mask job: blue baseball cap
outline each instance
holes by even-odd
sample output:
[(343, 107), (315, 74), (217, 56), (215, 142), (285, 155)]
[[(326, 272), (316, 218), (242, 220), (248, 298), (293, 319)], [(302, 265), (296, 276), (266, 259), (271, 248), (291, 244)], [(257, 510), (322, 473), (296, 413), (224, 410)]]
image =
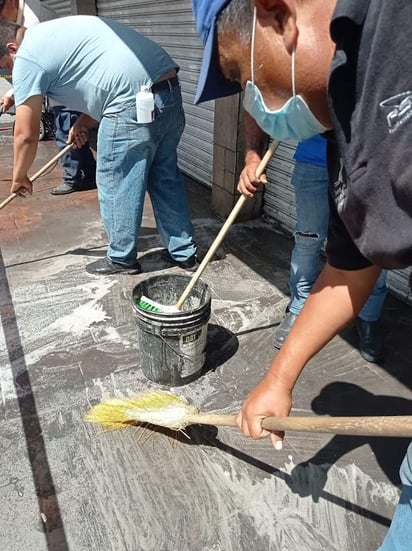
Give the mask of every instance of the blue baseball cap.
[(229, 80), (224, 77), (220, 69), (217, 54), (216, 21), (220, 12), (229, 4), (231, 0), (192, 0), (192, 6), (197, 29), (204, 46), (203, 58), (199, 76), (197, 89), (194, 101), (195, 104), (202, 102), (232, 95), (239, 93), (242, 90), (240, 84)]

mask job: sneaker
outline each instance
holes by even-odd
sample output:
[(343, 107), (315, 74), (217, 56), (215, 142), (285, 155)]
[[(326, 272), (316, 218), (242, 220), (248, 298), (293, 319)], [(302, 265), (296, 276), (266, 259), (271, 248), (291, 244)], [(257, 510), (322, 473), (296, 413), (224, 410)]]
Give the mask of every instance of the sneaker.
[(365, 321), (358, 316), (356, 319), (356, 327), (359, 340), (358, 345), (361, 356), (367, 361), (371, 363), (377, 363), (383, 360), (384, 352), (383, 334), (380, 321), (369, 322)]
[(110, 275), (119, 273), (123, 273), (133, 275), (141, 273), (141, 267), (139, 262), (137, 261), (131, 266), (121, 264), (113, 262), (106, 257), (86, 265), (86, 271), (91, 274), (98, 275)]
[(96, 183), (91, 181), (92, 182), (85, 182), (73, 184), (68, 183), (64, 182), (59, 186), (51, 190), (51, 195), (62, 195), (69, 194), (74, 192), (91, 190), (92, 189), (96, 189)]
[(274, 348), (280, 349), (284, 343), (293, 325), (297, 318), (297, 315), (287, 311), (281, 322), (277, 328), (275, 332), (274, 339)]
[(200, 264), (196, 255), (196, 254), (184, 261), (178, 261), (173, 258), (167, 250), (163, 250), (161, 254), (161, 258), (165, 261), (172, 265), (177, 266), (189, 272), (195, 272)]
[(76, 191), (74, 185), (64, 182), (59, 186), (57, 187), (52, 189), (50, 193), (53, 195), (63, 195), (72, 193)]

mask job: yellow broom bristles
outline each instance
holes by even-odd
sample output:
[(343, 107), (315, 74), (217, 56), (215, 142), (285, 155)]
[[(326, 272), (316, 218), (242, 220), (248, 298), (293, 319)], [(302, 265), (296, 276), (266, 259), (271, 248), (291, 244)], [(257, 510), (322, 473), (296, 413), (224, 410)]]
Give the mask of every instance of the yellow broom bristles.
[(105, 402), (98, 404), (85, 414), (84, 421), (89, 422), (96, 423), (108, 429), (113, 430), (124, 428), (134, 423), (143, 423), (156, 425), (176, 430), (180, 430), (190, 424), (185, 421), (187, 415), (198, 414), (198, 409), (187, 402), (184, 398), (176, 396), (168, 392), (156, 391), (152, 391), (132, 398), (118, 399), (111, 399)]

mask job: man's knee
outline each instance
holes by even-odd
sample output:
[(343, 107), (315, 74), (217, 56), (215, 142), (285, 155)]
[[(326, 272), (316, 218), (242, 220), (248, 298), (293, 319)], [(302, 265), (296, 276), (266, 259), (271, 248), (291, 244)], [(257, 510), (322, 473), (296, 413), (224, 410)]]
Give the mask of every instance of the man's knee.
[(320, 250), (325, 242), (325, 237), (316, 232), (304, 231), (295, 231), (294, 236), (295, 242), (298, 248), (312, 250), (310, 251), (316, 250)]

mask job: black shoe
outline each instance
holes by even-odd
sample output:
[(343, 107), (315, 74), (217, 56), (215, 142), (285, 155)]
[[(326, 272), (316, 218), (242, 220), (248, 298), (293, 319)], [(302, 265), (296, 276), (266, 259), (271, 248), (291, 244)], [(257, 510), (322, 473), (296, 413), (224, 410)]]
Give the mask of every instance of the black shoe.
[(86, 266), (86, 271), (91, 274), (100, 275), (110, 275), (118, 273), (123, 273), (133, 275), (141, 273), (141, 267), (139, 262), (137, 261), (131, 266), (124, 265), (116, 263), (111, 261), (106, 257), (91, 263)]
[(75, 189), (75, 191), (85, 191), (95, 189), (97, 188), (96, 182), (94, 181), (86, 181), (88, 182), (83, 182), (76, 184)]
[(356, 327), (359, 339), (358, 345), (361, 356), (368, 362), (375, 363), (382, 361), (384, 354), (384, 350), (383, 335), (381, 325), (379, 321), (369, 322), (363, 320), (359, 317), (356, 318)]
[(187, 271), (192, 272), (196, 271), (200, 264), (198, 260), (196, 255), (194, 255), (188, 259), (184, 261), (176, 261), (170, 254), (167, 250), (163, 250), (161, 254), (161, 258), (167, 262), (172, 265), (177, 266)]
[(59, 186), (57, 187), (52, 189), (50, 193), (53, 195), (63, 195), (72, 193), (76, 191), (74, 185), (64, 182)]
[(297, 318), (297, 315), (287, 311), (284, 317), (275, 332), (274, 339), (274, 348), (280, 349), (284, 343), (293, 325)]

